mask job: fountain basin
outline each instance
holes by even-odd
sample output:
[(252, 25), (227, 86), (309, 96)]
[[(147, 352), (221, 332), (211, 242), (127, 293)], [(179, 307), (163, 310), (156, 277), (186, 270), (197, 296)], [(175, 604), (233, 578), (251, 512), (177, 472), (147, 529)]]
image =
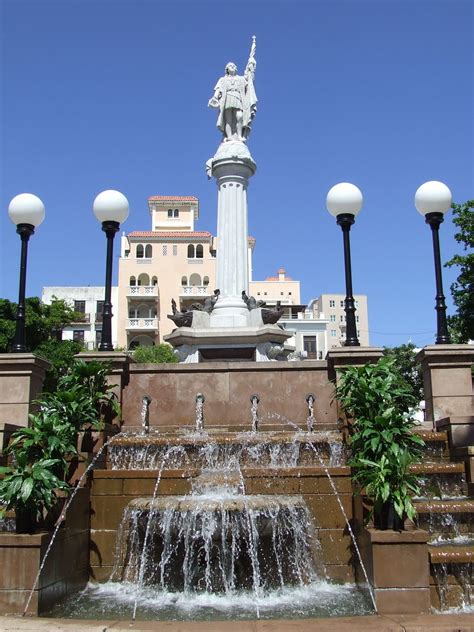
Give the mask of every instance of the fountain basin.
[(317, 565), (318, 542), (313, 537), (313, 527), (307, 507), (301, 496), (259, 495), (249, 496), (216, 490), (205, 495), (171, 496), (160, 498), (140, 498), (132, 500), (124, 510), (111, 580), (129, 582), (138, 586), (153, 585), (165, 591), (183, 591), (187, 593), (230, 593), (240, 590), (251, 590), (257, 597), (262, 590), (306, 585), (318, 576)]
[(241, 466), (297, 467), (303, 465), (318, 465), (322, 462), (335, 466), (345, 464), (345, 449), (340, 432), (310, 432), (231, 432), (215, 434), (201, 433), (180, 434), (174, 433), (144, 435), (140, 434), (121, 435), (113, 439), (109, 446), (109, 461), (112, 469), (137, 470), (159, 469), (171, 446), (177, 449), (171, 455), (166, 456), (166, 467), (181, 468), (188, 466), (217, 468), (233, 462)]

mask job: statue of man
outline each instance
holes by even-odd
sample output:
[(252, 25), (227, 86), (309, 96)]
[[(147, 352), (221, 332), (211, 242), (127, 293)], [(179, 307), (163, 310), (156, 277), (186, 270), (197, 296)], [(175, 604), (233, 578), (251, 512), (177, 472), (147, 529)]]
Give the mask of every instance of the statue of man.
[(243, 77), (237, 74), (237, 67), (232, 61), (225, 66), (225, 76), (220, 78), (215, 87), (213, 97), (209, 100), (208, 105), (219, 110), (217, 125), (224, 135), (224, 141), (236, 140), (245, 142), (250, 132), (251, 123), (256, 113), (257, 98), (254, 87), (254, 81), (256, 65), (256, 37), (253, 36), (250, 54)]

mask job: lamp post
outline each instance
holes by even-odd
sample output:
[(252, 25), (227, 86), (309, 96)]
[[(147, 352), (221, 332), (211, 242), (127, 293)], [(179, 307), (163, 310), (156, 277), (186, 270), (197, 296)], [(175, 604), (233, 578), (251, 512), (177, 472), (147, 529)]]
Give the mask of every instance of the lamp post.
[(421, 185), (416, 191), (414, 202), (417, 209), (425, 218), (425, 222), (430, 225), (432, 232), (436, 286), (437, 333), (436, 340), (436, 344), (450, 344), (450, 339), (447, 323), (445, 297), (443, 292), (439, 238), (439, 226), (444, 220), (444, 214), (451, 207), (452, 201), (452, 195), (450, 190), (444, 183), (436, 181), (430, 181)]
[(101, 341), (99, 347), (99, 351), (113, 351), (111, 323), (112, 319), (111, 289), (112, 283), (113, 241), (116, 233), (119, 229), (121, 224), (127, 219), (129, 212), (129, 204), (127, 198), (120, 192), (113, 190), (106, 190), (99, 194), (95, 199), (93, 205), (93, 211), (96, 217), (101, 223), (107, 239), (106, 271), (105, 284), (105, 293), (102, 320), (102, 330)]
[(352, 277), (350, 247), (350, 229), (362, 207), (363, 200), (363, 196), (359, 188), (350, 183), (339, 183), (332, 187), (327, 194), (326, 205), (329, 212), (337, 220), (337, 224), (341, 227), (343, 234), (345, 273), (346, 294), (345, 301), (346, 327), (346, 338), (343, 346), (360, 346), (357, 334), (355, 311), (355, 304), (352, 287)]
[(17, 311), (15, 335), (12, 350), (15, 353), (23, 353), (27, 351), (25, 335), (25, 300), (26, 278), (28, 244), (29, 238), (34, 232), (35, 228), (41, 224), (45, 216), (45, 209), (43, 203), (40, 198), (32, 194), (24, 193), (16, 196), (11, 200), (8, 209), (8, 213), (11, 220), (17, 227), (16, 232), (20, 235), (21, 243), (20, 275), (19, 282), (19, 294)]

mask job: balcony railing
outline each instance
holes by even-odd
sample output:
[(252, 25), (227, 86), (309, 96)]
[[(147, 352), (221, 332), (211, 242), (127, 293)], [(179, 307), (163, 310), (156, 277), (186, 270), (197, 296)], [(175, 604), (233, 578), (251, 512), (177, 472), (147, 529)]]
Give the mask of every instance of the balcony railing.
[(82, 323), (82, 324), (86, 323), (90, 323), (91, 318), (89, 313), (83, 313), (75, 312), (75, 314), (72, 321), (73, 324), (77, 324)]
[(137, 286), (129, 286), (127, 290), (127, 296), (137, 297), (142, 298), (147, 297), (156, 298), (158, 295), (158, 285), (150, 286), (143, 286), (145, 285), (140, 286), (136, 285)]
[(126, 328), (136, 330), (158, 330), (158, 318), (128, 318)]
[(210, 295), (209, 286), (182, 286), (180, 291), (180, 295), (185, 296)]

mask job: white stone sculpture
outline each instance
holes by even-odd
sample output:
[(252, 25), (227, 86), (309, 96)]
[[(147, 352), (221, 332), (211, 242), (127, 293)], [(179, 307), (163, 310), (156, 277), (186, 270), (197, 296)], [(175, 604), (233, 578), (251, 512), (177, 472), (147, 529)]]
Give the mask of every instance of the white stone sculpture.
[(224, 135), (224, 141), (236, 140), (245, 142), (250, 132), (250, 127), (256, 113), (257, 99), (254, 87), (254, 81), (256, 65), (256, 37), (253, 35), (249, 59), (243, 76), (237, 74), (237, 65), (230, 61), (225, 68), (225, 75), (219, 79), (214, 89), (214, 94), (208, 103), (209, 107), (219, 109), (217, 125)]

